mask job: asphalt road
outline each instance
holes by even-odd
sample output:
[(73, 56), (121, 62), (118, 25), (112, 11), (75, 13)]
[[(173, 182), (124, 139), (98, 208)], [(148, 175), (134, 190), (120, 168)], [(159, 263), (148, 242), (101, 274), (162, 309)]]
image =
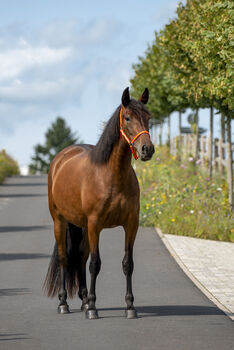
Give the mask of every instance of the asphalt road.
[(95, 320), (86, 320), (84, 315), (80, 310), (80, 301), (76, 299), (70, 300), (71, 315), (58, 315), (56, 311), (58, 300), (49, 299), (43, 295), (42, 286), (47, 269), (54, 242), (52, 225), (47, 206), (47, 196), (46, 177), (16, 177), (7, 181), (5, 185), (0, 187), (0, 350), (41, 349), (51, 350), (68, 349), (124, 350), (132, 349), (136, 350), (149, 349), (197, 350), (234, 349), (234, 323), (202, 294), (184, 274), (170, 255), (153, 229), (139, 229), (134, 252), (135, 268), (133, 279), (133, 288), (135, 296), (135, 302), (140, 318), (133, 320), (124, 319), (124, 307), (125, 281), (121, 264), (124, 246), (124, 234), (120, 228), (103, 231), (101, 235), (101, 247), (102, 268), (97, 283), (97, 305), (101, 319)]

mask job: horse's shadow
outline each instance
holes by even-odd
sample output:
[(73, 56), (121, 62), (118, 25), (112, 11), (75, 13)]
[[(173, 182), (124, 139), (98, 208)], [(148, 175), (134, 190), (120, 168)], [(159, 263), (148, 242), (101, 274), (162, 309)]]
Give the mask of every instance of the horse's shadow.
[[(136, 307), (138, 314), (138, 318), (154, 317), (173, 316), (194, 316), (217, 315), (224, 315), (224, 313), (216, 307), (214, 306), (187, 305), (163, 305), (159, 306), (140, 306)], [(100, 311), (100, 318), (110, 318), (123, 317), (120, 315), (115, 314), (115, 311), (123, 311), (123, 316), (124, 314), (125, 308), (121, 307), (112, 307), (110, 308), (98, 308), (98, 311)], [(75, 309), (71, 312), (80, 312), (80, 310)], [(109, 313), (109, 310), (113, 312), (111, 316)], [(104, 315), (105, 312), (108, 312), (108, 315)]]

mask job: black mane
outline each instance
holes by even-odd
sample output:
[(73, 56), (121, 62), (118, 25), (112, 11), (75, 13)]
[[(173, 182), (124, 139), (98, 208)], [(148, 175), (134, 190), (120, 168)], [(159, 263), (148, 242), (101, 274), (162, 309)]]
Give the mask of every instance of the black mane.
[[(98, 164), (103, 164), (107, 163), (111, 155), (114, 146), (120, 137), (120, 122), (119, 118), (121, 105), (119, 106), (113, 114), (107, 123), (103, 132), (98, 142), (95, 147), (91, 150), (90, 155), (92, 162)], [(128, 105), (128, 107), (134, 114), (140, 118), (144, 114), (149, 114), (149, 112), (143, 103), (137, 100), (131, 99)]]
[(118, 140), (120, 136), (120, 123), (119, 119), (120, 109), (120, 105), (113, 114), (112, 116), (107, 123), (103, 132), (98, 142), (95, 147), (91, 150), (90, 156), (92, 161), (93, 162), (97, 164), (102, 164), (107, 163), (110, 157), (114, 145)]

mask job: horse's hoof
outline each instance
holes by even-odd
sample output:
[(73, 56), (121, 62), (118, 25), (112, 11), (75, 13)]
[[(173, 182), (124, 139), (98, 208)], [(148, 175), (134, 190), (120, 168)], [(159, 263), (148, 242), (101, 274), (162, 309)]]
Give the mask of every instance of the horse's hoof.
[(96, 309), (87, 309), (86, 312), (86, 318), (89, 319), (97, 319), (99, 318), (98, 313)]
[(87, 311), (88, 309), (88, 304), (86, 303), (84, 304), (82, 304), (81, 309), (83, 311)]
[(137, 313), (136, 309), (126, 309), (125, 312), (126, 318), (129, 319), (136, 319), (137, 317)]
[(70, 313), (69, 307), (68, 304), (64, 304), (66, 305), (59, 305), (57, 309), (58, 314), (65, 314)]

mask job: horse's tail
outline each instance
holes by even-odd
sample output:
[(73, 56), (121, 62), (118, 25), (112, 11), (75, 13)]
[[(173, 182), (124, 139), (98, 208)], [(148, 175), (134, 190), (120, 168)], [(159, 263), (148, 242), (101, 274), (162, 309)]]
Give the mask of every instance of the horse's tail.
[[(73, 225), (69, 223), (67, 225), (66, 240), (67, 254), (66, 275), (65, 279), (66, 287), (68, 294), (72, 299), (78, 290), (79, 286), (78, 274), (78, 270), (80, 266), (80, 247), (83, 237), (83, 232), (82, 228)], [(54, 249), (48, 269), (44, 284), (44, 289), (49, 297), (54, 297), (58, 294), (60, 287), (61, 283), (60, 268), (59, 264), (57, 243), (55, 243)]]

